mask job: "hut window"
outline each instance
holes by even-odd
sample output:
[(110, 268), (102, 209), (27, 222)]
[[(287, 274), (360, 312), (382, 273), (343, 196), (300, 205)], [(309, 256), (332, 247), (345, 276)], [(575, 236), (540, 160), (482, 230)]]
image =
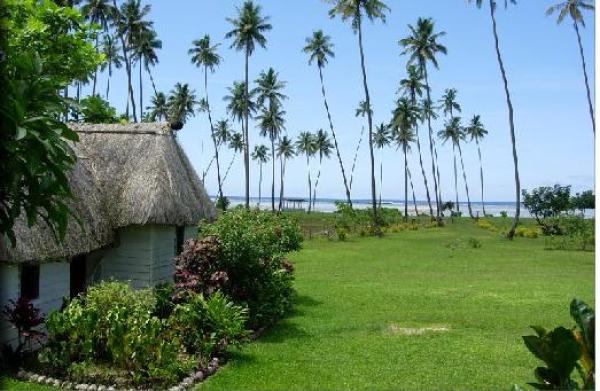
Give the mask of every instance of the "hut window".
[(39, 297), (40, 265), (22, 265), (21, 268), (20, 280), (21, 296), (33, 300)]
[(72, 258), (70, 265), (70, 294), (71, 298), (72, 298), (85, 291), (87, 285), (86, 282), (87, 273), (86, 262), (86, 255), (80, 255)]
[(182, 252), (184, 243), (185, 235), (185, 227), (183, 226), (177, 226), (176, 229), (176, 242), (175, 255), (179, 255)]

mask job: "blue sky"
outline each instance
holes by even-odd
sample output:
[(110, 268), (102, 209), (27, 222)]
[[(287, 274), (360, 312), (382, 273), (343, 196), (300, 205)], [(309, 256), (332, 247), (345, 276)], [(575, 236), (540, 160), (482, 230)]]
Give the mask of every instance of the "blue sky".
[[(528, 188), (557, 183), (573, 185), (574, 190), (594, 187), (594, 145), (575, 33), (570, 22), (557, 27), (554, 17), (545, 17), (545, 9), (555, 1), (520, 1), (518, 6), (498, 10), (499, 33), (515, 109), (516, 131), (522, 186)], [(479, 113), (490, 134), (482, 143), (486, 200), (514, 200), (513, 170), (506, 105), (494, 49), (489, 12), (467, 4), (466, 0), (387, 0), (391, 10), (387, 23), (365, 24), (364, 37), (368, 77), (376, 122), (389, 121), (399, 80), (405, 76), (406, 58), (401, 57), (397, 41), (408, 34), (407, 24), (415, 24), (418, 17), (433, 17), (437, 30), (448, 34), (440, 40), (448, 49), (448, 56), (440, 56), (440, 69), (430, 71), (433, 99), (438, 100), (445, 88), (457, 88), (465, 120)], [(365, 120), (354, 116), (356, 105), (363, 99), (357, 38), (348, 25), (327, 16), (329, 5), (319, 0), (288, 1), (259, 0), (263, 13), (270, 16), (273, 29), (267, 33), (267, 50), (257, 49), (250, 61), (250, 79), (255, 80), (261, 70), (272, 66), (288, 84), (286, 89), (287, 133), (293, 138), (301, 131), (328, 129), (316, 66), (308, 66), (306, 55), (301, 50), (307, 37), (316, 29), (323, 29), (333, 40), (336, 56), (327, 67), (324, 74), (330, 104), (343, 158), (349, 170), (362, 127), (367, 125)], [(243, 79), (243, 54), (229, 48), (230, 44), (224, 37), (230, 26), (224, 18), (234, 16), (241, 1), (219, 0), (146, 1), (153, 6), (151, 16), (163, 45), (159, 55), (160, 63), (153, 71), (158, 89), (167, 92), (178, 82), (188, 83), (203, 96), (202, 72), (191, 64), (187, 52), (193, 40), (209, 33), (213, 41), (221, 43), (219, 50), (224, 62), (209, 80), (209, 91), (214, 119), (226, 118), (224, 97), (233, 81)], [(210, 160), (212, 148), (207, 117), (200, 113), (180, 132), (179, 139), (198, 172), (202, 172)], [(384, 163), (383, 198), (403, 198), (403, 158), (398, 150), (376, 151), (377, 165), (382, 158)], [(341, 197), (344, 193), (337, 161), (333, 157), (323, 165), (319, 197)], [(286, 179), (286, 195), (307, 197), (305, 158), (297, 158), (289, 164)], [(358, 159), (352, 198), (369, 198), (370, 189), (368, 152), (365, 139)], [(479, 200), (479, 168), (476, 149), (474, 143), (462, 147), (473, 200)], [(444, 199), (453, 199), (452, 149), (449, 144), (439, 150)], [(227, 195), (243, 195), (243, 159), (238, 155), (224, 188)], [(126, 94), (125, 71), (120, 69), (112, 79), (110, 102), (124, 112)], [(586, 14), (587, 27), (582, 33), (592, 87), (594, 82), (593, 14)], [(415, 147), (410, 162), (418, 199), (426, 199)], [(251, 195), (258, 195), (258, 166), (251, 167)], [(250, 134), (251, 144), (267, 142), (251, 122)], [(216, 194), (216, 174), (212, 170), (205, 181), (209, 193)], [(150, 102), (151, 88), (149, 80), (144, 79), (144, 106)], [(262, 195), (269, 193), (270, 179), (266, 169)], [(421, 130), (422, 147), (428, 147), (426, 132)], [(100, 91), (104, 91), (106, 79), (104, 74), (99, 79)], [(229, 163), (231, 152), (223, 153), (223, 166)], [(423, 148), (425, 164), (430, 161), (428, 148)], [(435, 133), (444, 125), (441, 120), (434, 123)], [(134, 88), (138, 90), (137, 75)]]

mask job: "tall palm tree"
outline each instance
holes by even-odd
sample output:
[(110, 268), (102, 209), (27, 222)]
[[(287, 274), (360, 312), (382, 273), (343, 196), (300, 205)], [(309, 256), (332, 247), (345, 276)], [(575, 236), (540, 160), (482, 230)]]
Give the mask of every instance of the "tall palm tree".
[[(85, 4), (81, 8), (81, 12), (85, 19), (94, 24), (98, 24), (106, 34), (108, 31), (109, 25), (115, 13), (113, 6), (108, 2), (111, 0), (86, 0)], [(94, 69), (93, 88), (92, 95), (96, 95), (97, 73), (98, 69)], [(95, 45), (97, 54), (100, 50), (99, 39), (99, 34), (97, 34)]]
[[(422, 115), (420, 121), (422, 123), (437, 120), (439, 116), (437, 111), (439, 108), (435, 105), (431, 99), (425, 98), (421, 100), (419, 107)], [(435, 160), (435, 175), (437, 179), (438, 187), (438, 192), (437, 192), (440, 203), (443, 198), (441, 192), (441, 183), (436, 142), (435, 137), (431, 140), (433, 143), (433, 149), (434, 153), (433, 157)], [(440, 214), (443, 215), (443, 206)]]
[(283, 136), (280, 140), (277, 146), (277, 155), (279, 156), (281, 164), (280, 190), (279, 205), (279, 211), (282, 211), (284, 192), (284, 182), (286, 167), (287, 160), (291, 159), (296, 154), (293, 141), (287, 136)]
[(156, 87), (150, 68), (158, 63), (158, 58), (156, 50), (162, 48), (162, 41), (157, 37), (157, 33), (153, 30), (141, 30), (134, 42), (133, 55), (138, 63), (139, 71), (139, 93), (140, 113), (140, 117), (143, 117), (143, 89), (142, 70), (145, 69), (149, 76), (155, 95), (157, 91)]
[(454, 116), (454, 111), (461, 112), (462, 110), (460, 104), (456, 101), (457, 95), (457, 90), (453, 88), (451, 89), (446, 89), (439, 103), (443, 109), (444, 114), (449, 115), (452, 119)]
[(203, 67), (204, 73), (205, 106), (208, 116), (215, 156), (217, 171), (218, 188), (219, 196), (223, 198), (223, 192), (221, 184), (221, 176), (219, 156), (219, 151), (217, 138), (213, 124), (209, 100), (208, 87), (208, 72), (210, 70), (212, 74), (218, 66), (223, 58), (217, 53), (218, 44), (212, 46), (209, 34), (204, 36), (204, 37), (198, 40), (194, 40), (192, 43), (192, 48), (187, 52), (191, 57), (191, 62), (198, 67)]
[(312, 207), (313, 211), (315, 209), (315, 205), (317, 193), (317, 189), (320, 181), (323, 158), (329, 158), (332, 150), (334, 146), (331, 141), (327, 132), (319, 129), (315, 136), (315, 141), (317, 153), (319, 156), (319, 167), (317, 176), (315, 184), (313, 191), (312, 203), (313, 203)]
[[(390, 128), (388, 124), (382, 123), (377, 126), (374, 134), (373, 139), (374, 144), (377, 149), (382, 150), (391, 143), (390, 134)], [(383, 176), (383, 156), (380, 156), (380, 172), (379, 195), (379, 208), (381, 208), (382, 202)]]
[(108, 34), (104, 36), (102, 48), (102, 52), (107, 60), (101, 65), (101, 71), (108, 69), (107, 85), (106, 90), (106, 99), (109, 99), (110, 84), (110, 80), (112, 77), (112, 72), (113, 66), (117, 69), (121, 68), (123, 64), (124, 58), (119, 52), (121, 49), (120, 45), (116, 42), (116, 38)]
[(444, 128), (438, 132), (438, 136), (444, 144), (450, 139), (452, 143), (453, 161), (454, 182), (455, 192), (455, 204), (458, 212), (460, 213), (460, 208), (458, 188), (457, 163), (456, 150), (456, 146), (459, 144), (461, 136), (459, 128), (454, 125), (456, 125), (453, 120), (456, 117), (452, 117), (449, 122), (447, 122)]
[(573, 22), (573, 26), (576, 33), (579, 50), (581, 58), (589, 110), (594, 132), (595, 134), (595, 120), (594, 113), (586, 66), (586, 62), (583, 49), (581, 37), (579, 29), (579, 24), (585, 28), (585, 22), (583, 18), (582, 11), (586, 10), (593, 11), (594, 9), (593, 1), (589, 0), (565, 0), (567, 1), (562, 1), (548, 8), (546, 14), (551, 15), (557, 11), (559, 14), (557, 19), (557, 23), (560, 24), (568, 14), (570, 16)]
[(238, 132), (233, 132), (230, 136), (228, 142), (228, 147), (233, 151), (233, 155), (225, 174), (223, 178), (223, 183), (227, 179), (228, 175), (238, 153), (242, 152), (245, 148), (242, 134)]
[(246, 99), (246, 87), (244, 82), (234, 81), (232, 86), (228, 87), (229, 95), (226, 95), (223, 99), (227, 102), (226, 110), (235, 121), (238, 121), (243, 123), (246, 113), (254, 113), (256, 110), (256, 104), (250, 95), (250, 99)]
[(276, 150), (275, 141), (279, 139), (281, 134), (285, 129), (285, 118), (284, 120), (285, 112), (276, 104), (270, 106), (267, 108), (263, 107), (260, 114), (257, 117), (261, 131), (261, 136), (270, 138), (271, 148), (272, 170), (271, 204), (273, 213), (275, 210), (275, 176)]
[(123, 3), (119, 9), (116, 4), (116, 0), (113, 0), (114, 9), (119, 11), (114, 13), (114, 21), (117, 32), (121, 40), (123, 55), (128, 81), (128, 101), (126, 109), (127, 117), (129, 113), (129, 101), (131, 103), (134, 121), (137, 122), (137, 116), (132, 81), (132, 67), (133, 57), (132, 52), (135, 45), (134, 40), (144, 31), (151, 29), (153, 22), (144, 19), (149, 15), (151, 9), (150, 5), (141, 6), (141, 0), (128, 0)]
[[(244, 51), (245, 57), (245, 92), (244, 96), (247, 101), (250, 101), (249, 86), (249, 58), (255, 50), (256, 44), (264, 48), (266, 47), (266, 40), (264, 33), (272, 29), (272, 25), (268, 23), (269, 17), (264, 17), (260, 15), (261, 9), (260, 5), (256, 5), (250, 0), (246, 0), (242, 7), (237, 9), (238, 13), (237, 18), (226, 18), (233, 28), (224, 36), (228, 39), (232, 37), (233, 41), (231, 47), (239, 51)], [(248, 133), (249, 125), (249, 110), (250, 105), (246, 103), (246, 109), (243, 114), (244, 121), (243, 126), (244, 142), (245, 188), (246, 208), (249, 208), (249, 184), (250, 180), (249, 165), (249, 137)]]
[[(408, 64), (413, 64), (418, 66), (425, 81), (426, 97), (427, 101), (431, 101), (431, 90), (429, 86), (428, 69), (427, 65), (430, 61), (436, 69), (439, 67), (436, 56), (440, 53), (444, 54), (448, 53), (446, 47), (439, 43), (438, 39), (444, 36), (445, 32), (435, 32), (434, 22), (430, 19), (418, 18), (416, 26), (408, 25), (411, 35), (398, 42), (404, 48), (403, 55), (409, 55)], [(436, 195), (436, 215), (438, 222), (440, 222), (441, 204), (441, 195), (439, 175), (439, 169), (436, 169), (437, 165), (437, 152), (435, 148), (430, 116), (426, 115), (429, 131), (430, 151), (432, 158), (432, 174), (434, 177), (434, 183)]]
[(361, 62), (361, 66), (366, 106), (369, 110), (367, 112), (370, 161), (371, 185), (371, 196), (373, 215), (373, 221), (376, 234), (381, 236), (380, 223), (377, 209), (376, 196), (375, 165), (373, 139), (373, 127), (372, 108), (368, 86), (363, 43), (363, 35), (362, 26), (363, 14), (371, 21), (378, 19), (385, 23), (386, 19), (386, 14), (389, 10), (388, 6), (380, 0), (329, 0), (333, 3), (333, 7), (329, 12), (330, 17), (340, 16), (343, 21), (350, 20), (353, 31), (358, 34), (358, 42)]
[(151, 122), (169, 120), (169, 106), (166, 95), (162, 92), (158, 92), (152, 97), (151, 101), (151, 105), (145, 109), (149, 110), (149, 119)]
[[(499, 38), (497, 27), (496, 16), (497, 0), (489, 0), (490, 18), (491, 18), (496, 54), (504, 86), (508, 110), (510, 133), (514, 166), (515, 188), (515, 214), (512, 225), (507, 235), (508, 239), (512, 239), (519, 221), (521, 203), (520, 199), (521, 195), (520, 182), (520, 178), (518, 166), (518, 156), (516, 146), (516, 141), (514, 121), (514, 111), (510, 93), (508, 81), (505, 68), (500, 49)], [(475, 2), (478, 8), (482, 8), (483, 0), (469, 0), (469, 2)], [(504, 5), (506, 9), (509, 3), (516, 4), (516, 0), (504, 0)]]
[(190, 89), (188, 84), (177, 83), (174, 88), (170, 93), (168, 100), (169, 112), (169, 121), (173, 129), (180, 130), (185, 124), (188, 118), (195, 115), (195, 107), (197, 103), (195, 93), (195, 91)]
[(329, 36), (324, 34), (322, 30), (313, 31), (312, 37), (306, 38), (306, 45), (302, 50), (309, 55), (309, 65), (316, 60), (321, 84), (321, 90), (325, 108), (327, 114), (329, 125), (332, 135), (336, 152), (342, 175), (343, 183), (345, 188), (347, 201), (352, 209), (352, 203), (350, 193), (343, 162), (341, 156), (337, 139), (326, 95), (323, 73), (323, 67), (327, 64), (329, 59), (334, 57), (333, 46)]
[[(444, 141), (451, 140), (453, 144), (453, 151), (455, 146), (458, 149), (461, 163), (463, 177), (467, 199), (468, 210), (471, 218), (475, 218), (474, 217), (470, 200), (469, 190), (462, 152), (461, 144), (460, 142), (465, 140), (465, 132), (461, 124), (461, 117), (453, 117), (446, 122), (444, 130), (440, 131), (438, 134)], [(455, 185), (456, 183), (456, 158), (455, 160)], [(457, 193), (457, 207), (458, 205), (458, 191)]]
[(285, 87), (287, 83), (284, 81), (279, 80), (279, 74), (272, 68), (270, 68), (266, 71), (261, 71), (259, 78), (255, 80), (257, 86), (252, 90), (251, 94), (256, 96), (256, 103), (259, 108), (275, 105), (281, 107), (283, 100), (287, 100), (287, 96), (282, 91)]
[(262, 189), (263, 165), (269, 161), (269, 155), (268, 148), (264, 145), (256, 145), (252, 154), (252, 159), (259, 163), (259, 193), (258, 208), (260, 208), (262, 191), (260, 190)]
[(482, 159), (481, 155), (480, 142), (488, 133), (481, 121), (481, 117), (479, 115), (475, 115), (471, 120), (469, 124), (465, 129), (466, 133), (471, 139), (471, 141), (475, 140), (477, 147), (480, 166), (480, 172), (481, 194), (481, 199), (484, 217), (486, 215), (484, 197), (484, 183)]
[[(413, 184), (411, 172), (409, 167), (407, 170), (407, 172), (408, 176), (410, 185), (411, 187), (413, 203), (415, 212), (415, 216), (417, 217), (419, 216), (416, 198)], [(415, 134), (415, 140), (416, 138), (416, 132)]]
[[(214, 136), (216, 140), (217, 144), (217, 149), (220, 154), (221, 151), (221, 146), (227, 144), (231, 138), (233, 132), (230, 127), (228, 119), (222, 119), (218, 121), (217, 120), (214, 131)], [(219, 185), (221, 189), (224, 184), (224, 177)]]
[(310, 164), (310, 158), (315, 155), (317, 151), (316, 146), (315, 138), (313, 134), (307, 131), (300, 133), (296, 142), (296, 151), (300, 154), (304, 154), (306, 158), (307, 167), (308, 189), (308, 213), (310, 213), (312, 205), (312, 186)]
[[(407, 65), (407, 78), (401, 80), (399, 90), (402, 94), (409, 95), (414, 105), (417, 105), (417, 98), (423, 96), (423, 91), (426, 87), (423, 81), (423, 76), (419, 68), (413, 65)], [(433, 211), (426, 173), (424, 168), (421, 149), (418, 122), (415, 126), (415, 136), (421, 172), (423, 178), (430, 215), (433, 216)]]
[(413, 129), (415, 128), (420, 116), (419, 108), (415, 105), (412, 100), (406, 97), (403, 97), (397, 100), (396, 105), (392, 113), (392, 120), (390, 125), (392, 130), (392, 135), (398, 146), (402, 148), (404, 156), (404, 160), (405, 168), (404, 172), (405, 192), (404, 198), (405, 210), (405, 221), (408, 217), (408, 165), (407, 154), (410, 149), (410, 144), (416, 141), (416, 136)]

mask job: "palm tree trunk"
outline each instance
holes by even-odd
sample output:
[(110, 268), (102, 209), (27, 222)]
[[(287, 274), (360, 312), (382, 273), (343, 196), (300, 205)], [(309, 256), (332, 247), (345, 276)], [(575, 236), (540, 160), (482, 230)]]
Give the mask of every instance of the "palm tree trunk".
[(458, 188), (457, 169), (457, 165), (455, 149), (456, 149), (454, 141), (452, 146), (453, 150), (453, 158), (454, 178), (455, 192), (456, 202), (457, 212), (460, 212)]
[(244, 119), (245, 125), (243, 130), (244, 134), (244, 156), (245, 178), (245, 205), (248, 210), (250, 203), (249, 198), (249, 190), (250, 192), (249, 184), (250, 180), (249, 163), (249, 118), (249, 52), (249, 47), (246, 47), (245, 60), (245, 102)]
[[(209, 122), (211, 133), (211, 139), (212, 139), (215, 152), (216, 165), (217, 169), (218, 189), (219, 195), (222, 199), (223, 194), (221, 182), (221, 178), (219, 156), (219, 152), (218, 145), (214, 130), (212, 119), (211, 111), (209, 101), (208, 89), (207, 84), (207, 68), (205, 65), (204, 70), (204, 83), (206, 100), (207, 106), (207, 110)], [(152, 75), (151, 78), (152, 81)]]
[[(81, 82), (81, 81), (77, 81), (76, 84), (76, 101), (79, 105), (80, 101)], [(79, 120), (79, 109), (75, 110), (75, 121), (78, 122)]]
[(142, 69), (142, 60), (140, 57), (139, 64), (139, 88), (140, 94), (139, 92), (140, 106), (140, 122), (144, 121), (143, 120), (143, 90)]
[(382, 192), (383, 186), (382, 188), (383, 180), (383, 159), (381, 156), (380, 163), (380, 173), (379, 192), (379, 208), (381, 208), (382, 204)]
[(157, 95), (157, 91), (155, 83), (151, 70), (149, 66), (147, 66), (145, 67), (150, 79), (154, 94)]
[[(97, 75), (98, 71), (98, 66), (96, 66), (94, 70), (93, 87), (92, 97), (96, 95)], [(95, 41), (95, 46), (96, 54), (99, 54), (99, 37), (97, 34)]]
[(229, 164), (225, 174), (223, 178), (223, 184), (224, 184), (226, 180), (232, 166), (235, 160), (237, 154), (234, 151), (234, 154)]
[(418, 217), (419, 216), (416, 199), (413, 183), (412, 178), (411, 172), (409, 168), (408, 167), (407, 174), (408, 172), (409, 182), (411, 187), (413, 202), (415, 212), (415, 216)]
[(583, 70), (588, 102), (590, 116), (592, 121), (593, 130), (595, 134), (595, 121), (594, 112), (589, 84), (586, 66), (586, 62), (583, 49), (581, 38), (577, 22), (574, 20), (574, 28), (576, 32), (577, 36), (580, 54), (582, 62), (582, 66)]
[[(434, 179), (434, 186), (436, 202), (436, 219), (439, 225), (441, 223), (440, 214), (440, 202), (438, 188), (439, 190), (438, 181), (438, 176), (436, 176), (437, 157), (437, 151), (434, 151), (433, 131), (431, 124), (431, 117), (428, 113), (427, 117), (429, 136), (430, 151), (432, 164), (432, 175)], [(429, 102), (431, 100), (430, 91), (428, 80), (427, 68), (425, 64), (422, 63), (421, 67), (425, 79), (426, 84), (427, 98)]]
[(368, 135), (369, 139), (370, 166), (371, 182), (371, 194), (373, 214), (373, 222), (376, 235), (381, 236), (381, 231), (379, 222), (376, 198), (375, 164), (373, 143), (372, 114), (366, 71), (363, 45), (362, 38), (361, 18), (360, 11), (357, 14), (359, 45), (363, 83), (365, 94), (365, 99), (368, 110), (367, 113), (369, 131)]
[(404, 219), (407, 223), (408, 219), (408, 169), (407, 152), (407, 148), (406, 144), (403, 145), (404, 161), (405, 168), (404, 171), (404, 186), (405, 190), (404, 195)]
[(469, 214), (471, 218), (475, 218), (474, 217), (470, 200), (469, 189), (468, 184), (464, 162), (462, 153), (462, 149), (460, 145), (460, 143), (457, 144), (457, 145), (459, 152), (462, 170), (464, 183), (465, 183), (465, 189), (467, 198), (467, 202)]
[(274, 141), (274, 137), (275, 136), (271, 135), (271, 147), (272, 155), (271, 153), (272, 165), (272, 181), (271, 196), (272, 212), (275, 212), (275, 169), (276, 159)]
[(112, 76), (112, 63), (109, 62), (108, 67), (109, 70), (108, 75), (107, 81), (106, 96), (106, 100), (110, 99), (109, 98), (110, 84), (110, 80)]
[(515, 194), (516, 198), (515, 203), (515, 214), (512, 226), (507, 235), (509, 239), (513, 238), (517, 226), (519, 222), (521, 201), (520, 203), (520, 181), (518, 165), (518, 157), (516, 147), (516, 142), (514, 122), (514, 112), (510, 95), (506, 73), (499, 46), (499, 39), (497, 31), (497, 25), (495, 17), (495, 8), (493, 0), (490, 0), (490, 13), (492, 21), (494, 39), (495, 41), (495, 48), (504, 86), (509, 114), (510, 136), (511, 136), (512, 150), (514, 165), (515, 189)]
[(481, 200), (483, 211), (484, 218), (486, 215), (484, 197), (484, 184), (483, 169), (481, 153), (479, 141), (476, 137), (476, 142), (478, 151), (478, 155), (480, 164), (480, 173), (481, 193)]
[(278, 209), (281, 213), (283, 205), (284, 189), (284, 183), (285, 169), (286, 161), (285, 157), (281, 156), (280, 157), (280, 188), (279, 203), (279, 207)]
[(350, 182), (349, 186), (350, 190), (352, 190), (354, 174), (356, 166), (358, 156), (362, 142), (364, 133), (364, 126), (363, 126), (361, 131), (360, 136), (355, 152), (353, 160), (353, 162), (350, 175)]
[[(64, 122), (68, 122), (69, 118), (69, 111), (68, 106), (65, 106), (64, 117)], [(64, 87), (64, 98), (67, 99), (68, 99), (69, 95), (69, 87), (68, 85)]]
[(261, 190), (262, 186), (263, 170), (263, 164), (261, 161), (259, 164), (259, 187), (258, 191), (259, 195), (258, 205), (258, 209), (260, 209), (261, 199), (262, 194)]
[[(415, 125), (415, 129), (417, 148), (419, 156), (419, 161), (422, 174), (424, 182), (425, 189), (426, 191), (426, 195), (431, 216), (433, 216), (433, 212), (430, 195), (429, 191), (427, 178), (424, 167), (423, 162), (420, 143), (419, 130), (418, 124)], [(411, 94), (413, 105), (416, 105), (416, 95), (414, 91), (412, 91)]]
[(314, 212), (315, 208), (315, 205), (317, 193), (317, 190), (320, 179), (322, 166), (322, 156), (320, 153), (319, 160), (319, 168), (313, 191), (312, 204), (312, 209)]
[(326, 110), (330, 128), (334, 142), (335, 148), (341, 171), (346, 194), (347, 201), (352, 209), (352, 203), (350, 194), (350, 190), (347, 183), (346, 175), (338, 144), (337, 138), (335, 133), (333, 124), (326, 95), (325, 88), (322, 71), (322, 67), (318, 66), (321, 85), (321, 89), (325, 107)]
[(308, 153), (306, 157), (307, 159), (308, 181), (308, 193), (309, 197), (308, 204), (308, 213), (312, 212), (311, 211), (312, 201), (312, 185), (310, 171), (310, 159)]

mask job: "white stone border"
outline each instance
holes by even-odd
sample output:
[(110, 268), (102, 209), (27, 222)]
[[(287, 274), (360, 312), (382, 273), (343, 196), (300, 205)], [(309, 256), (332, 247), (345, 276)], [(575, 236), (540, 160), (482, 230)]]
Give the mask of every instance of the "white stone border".
[[(20, 369), (17, 373), (16, 377), (20, 380), (45, 385), (52, 386), (66, 390), (87, 391), (116, 391), (119, 389), (115, 385), (110, 386), (94, 384), (77, 383), (41, 375)], [(196, 371), (187, 376), (178, 384), (168, 389), (170, 391), (183, 391), (188, 389), (197, 383), (201, 382), (210, 376), (217, 372), (218, 368), (225, 362), (214, 356), (205, 369)], [(145, 389), (129, 388), (128, 391), (147, 390)]]

